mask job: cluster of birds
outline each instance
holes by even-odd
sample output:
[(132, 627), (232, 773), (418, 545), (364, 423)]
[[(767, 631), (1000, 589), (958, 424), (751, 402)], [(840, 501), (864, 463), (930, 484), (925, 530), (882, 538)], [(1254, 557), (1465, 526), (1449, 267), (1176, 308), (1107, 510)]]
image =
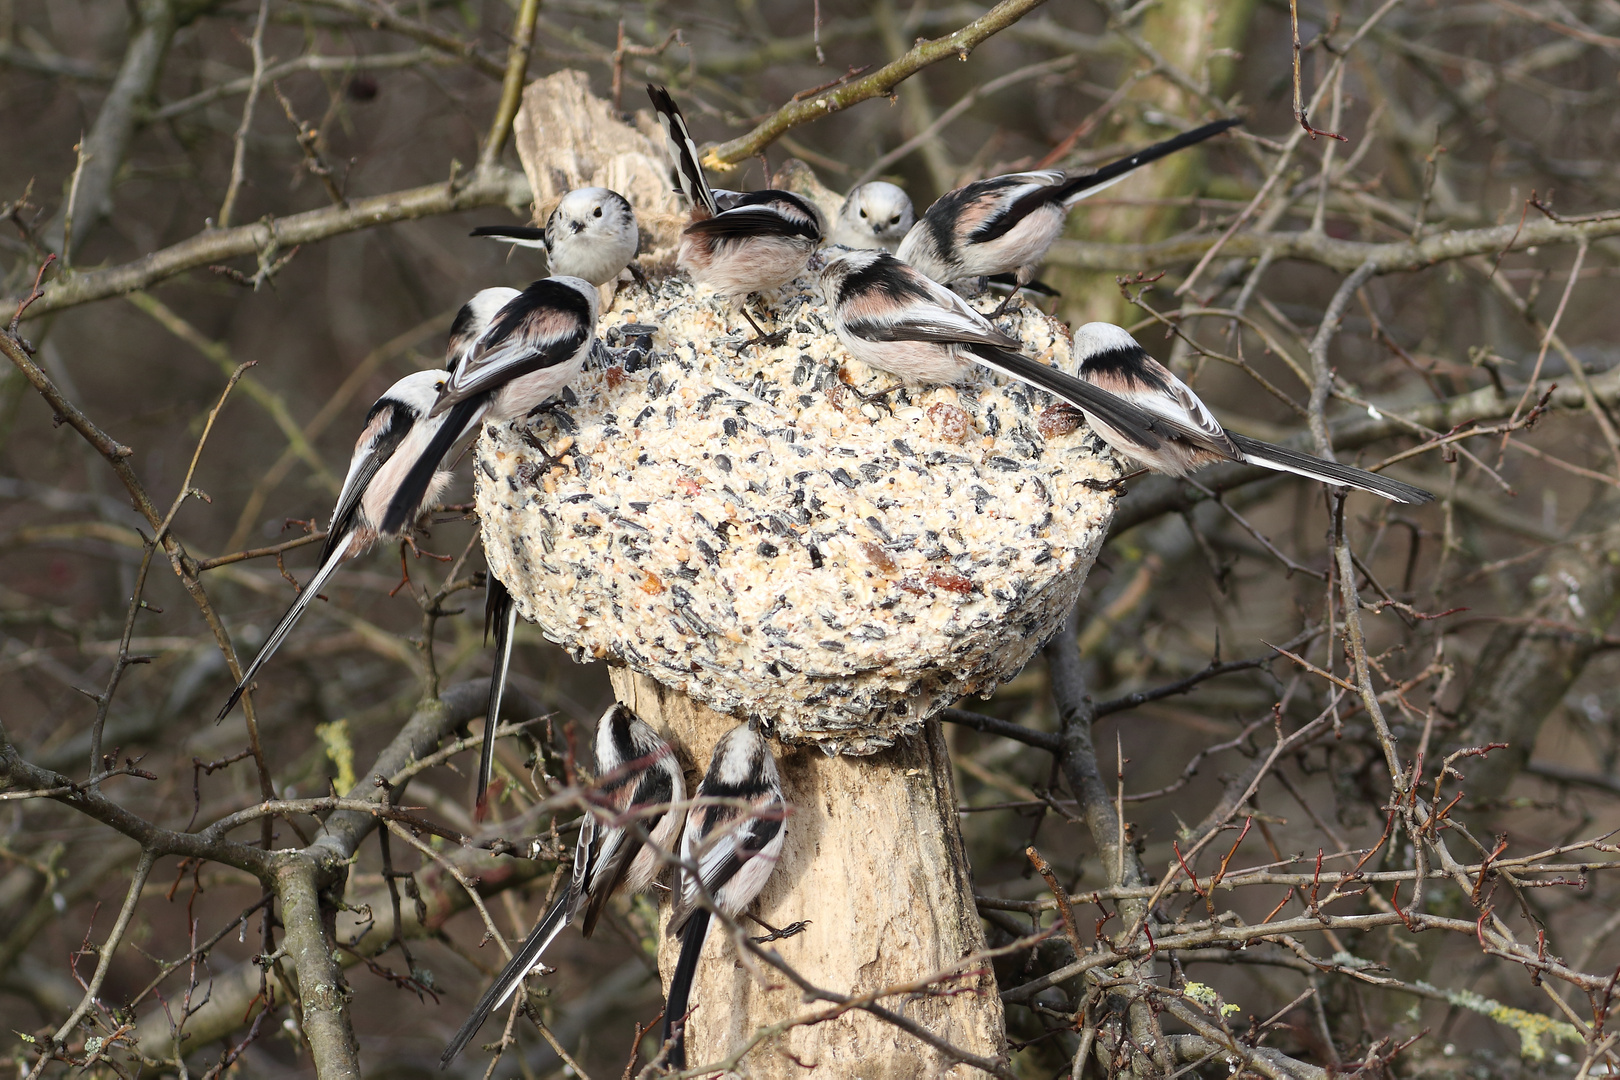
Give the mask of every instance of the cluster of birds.
[[(911, 382), (961, 384), (979, 367), (1036, 387), (1080, 410), (1105, 443), (1149, 469), (1177, 476), (1218, 461), (1242, 461), (1407, 503), (1429, 502), (1431, 493), (1373, 473), (1226, 431), (1195, 393), (1120, 327), (1093, 321), (1072, 332), (1077, 376), (1037, 361), (991, 321), (1029, 284), (1076, 203), (1154, 161), (1227, 130), (1239, 121), (1214, 121), (1082, 176), (1054, 170), (1007, 174), (969, 183), (940, 197), (919, 219), (903, 189), (880, 181), (861, 185), (847, 196), (828, 238), (821, 213), (797, 193), (773, 189), (740, 193), (710, 188), (681, 110), (662, 87), (648, 85), (678, 185), (692, 209), (677, 248), (676, 266), (727, 298), (768, 341), (746, 306), (815, 268), (837, 337), (853, 357)], [(337, 568), (383, 541), (404, 537), (450, 478), (442, 466), (450, 450), (482, 422), (502, 423), (531, 416), (576, 377), (595, 345), (601, 285), (617, 280), (636, 255), (640, 234), (631, 205), (615, 191), (589, 187), (568, 193), (541, 229), (486, 226), (473, 233), (546, 250), (551, 274), (522, 290), (486, 288), (461, 308), (451, 328), (444, 370), (419, 371), (396, 382), (370, 409), (330, 520), (319, 568), (263, 644), (218, 716), (223, 720)], [(667, 1063), (683, 1068), (687, 997), (713, 911), (739, 913), (762, 889), (782, 846), (786, 805), (766, 740), (744, 725), (722, 738), (688, 812), (681, 769), (669, 744), (623, 706), (614, 706), (597, 727), (594, 811), (584, 816), (570, 885), (480, 1001), (441, 1058), (447, 1066), (491, 1012), (509, 998), (562, 928), (583, 912), (583, 931), (589, 936), (608, 897), (621, 887), (640, 890), (652, 883), (681, 833), (677, 893), (668, 930), (683, 942), (665, 1013)], [(505, 588), (490, 575), (486, 615), (497, 645), (474, 797), (482, 810), (491, 778), (496, 722), (510, 661), (517, 609)], [(1000, 277), (1013, 288), (1007, 302), (986, 318), (954, 291)]]

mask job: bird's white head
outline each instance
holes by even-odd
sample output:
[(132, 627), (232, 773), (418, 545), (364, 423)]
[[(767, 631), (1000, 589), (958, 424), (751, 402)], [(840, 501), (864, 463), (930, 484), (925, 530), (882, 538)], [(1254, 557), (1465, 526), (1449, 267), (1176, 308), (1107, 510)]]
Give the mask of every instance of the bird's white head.
[(578, 276), (599, 285), (613, 279), (635, 255), (639, 242), (639, 232), (634, 212), (628, 201), (617, 192), (600, 186), (571, 190), (550, 214), (546, 226), (546, 241), (552, 272), (557, 275)]
[(426, 415), (436, 401), (448, 377), (447, 372), (437, 369), (425, 369), (406, 376), (396, 382), (379, 398), (379, 403), (386, 401), (398, 402), (406, 407), (419, 419)]
[(1114, 324), (1102, 322), (1091, 322), (1074, 329), (1072, 353), (1082, 364), (1088, 358), (1106, 353), (1124, 350), (1140, 350), (1141, 346), (1128, 331)]
[(859, 185), (850, 191), (840, 210), (834, 241), (853, 248), (887, 248), (892, 251), (915, 223), (915, 211), (909, 195), (896, 185), (879, 180)]

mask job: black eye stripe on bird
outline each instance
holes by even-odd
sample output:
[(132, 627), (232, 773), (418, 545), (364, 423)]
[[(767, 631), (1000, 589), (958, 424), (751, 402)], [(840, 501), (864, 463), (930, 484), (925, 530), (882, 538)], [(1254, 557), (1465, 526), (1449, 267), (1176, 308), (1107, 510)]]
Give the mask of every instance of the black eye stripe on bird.
[(343, 562), (361, 555), (377, 543), (403, 534), (450, 479), (439, 467), (448, 449), (474, 426), (478, 417), (467, 413), (433, 414), (432, 409), (445, 378), (442, 371), (425, 369), (399, 380), (371, 407), (330, 520), (318, 570), (271, 632), (215, 720), (226, 717), (260, 670), (282, 644), (311, 602)]
[(976, 181), (942, 195), (908, 231), (896, 252), (897, 256), (940, 284), (1010, 272), (1016, 274), (1019, 287), (1029, 282), (1054, 241), (1061, 235), (1068, 212), (1082, 199), (1117, 183), (1137, 169), (1238, 125), (1241, 121), (1229, 118), (1201, 126), (1084, 175), (1074, 176), (1055, 170), (1010, 174)]
[[(448, 1067), (491, 1013), (509, 999), (528, 975), (539, 968), (542, 954), (566, 925), (582, 915), (582, 933), (590, 937), (609, 897), (621, 888), (632, 894), (650, 887), (666, 856), (671, 853), (684, 820), (676, 805), (685, 800), (684, 778), (671, 746), (626, 707), (615, 703), (601, 719), (594, 739), (598, 779), (592, 810), (583, 816), (571, 879), (565, 890), (484, 994), (441, 1055), (441, 1069)], [(628, 822), (636, 821), (652, 843), (646, 846)]]
[[(685, 1069), (684, 1027), (691, 986), (712, 917), (703, 897), (728, 917), (738, 914), (759, 895), (776, 864), (785, 838), (787, 808), (776, 764), (764, 737), (743, 724), (727, 732), (716, 745), (706, 774), (695, 795), (696, 803), (688, 813), (681, 845), (683, 866), (697, 868), (697, 877), (683, 867), (666, 932), (681, 939), (682, 947), (671, 978), (663, 1035), (670, 1068)], [(702, 805), (705, 799), (731, 800), (719, 805)]]
[(804, 272), (811, 254), (824, 238), (819, 212), (806, 200), (790, 192), (773, 189), (744, 193), (717, 193), (710, 187), (701, 167), (697, 146), (679, 109), (664, 88), (649, 84), (646, 88), (665, 134), (667, 148), (679, 187), (691, 206), (691, 219), (681, 233), (675, 263), (697, 282), (707, 284), (736, 304), (752, 324), (754, 319), (741, 304), (750, 294), (775, 292)]
[(485, 226), (474, 229), (470, 235), (488, 237), (519, 246), (545, 249), (552, 277), (577, 277), (599, 286), (615, 280), (636, 255), (640, 236), (633, 208), (621, 194), (606, 188), (591, 187), (572, 190), (561, 200), (549, 216), (544, 230), (529, 226)]
[(1155, 471), (1180, 476), (1205, 465), (1224, 460), (1240, 461), (1310, 478), (1326, 484), (1360, 489), (1400, 503), (1419, 504), (1433, 500), (1432, 493), (1387, 477), (1226, 431), (1192, 389), (1145, 351), (1125, 329), (1111, 324), (1095, 322), (1082, 325), (1074, 331), (1073, 353), (1079, 365), (1079, 377), (1133, 403), (1160, 420), (1168, 437), (1157, 447), (1139, 445), (1088, 414), (1092, 427), (1115, 449)]

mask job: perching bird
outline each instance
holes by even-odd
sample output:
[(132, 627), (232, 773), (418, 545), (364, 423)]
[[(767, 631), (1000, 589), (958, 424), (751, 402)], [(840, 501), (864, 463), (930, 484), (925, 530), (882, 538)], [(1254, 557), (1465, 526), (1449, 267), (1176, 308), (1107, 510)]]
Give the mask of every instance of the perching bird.
[(1432, 501), (1433, 493), (1371, 472), (1318, 458), (1225, 430), (1191, 388), (1153, 357), (1122, 327), (1101, 322), (1083, 324), (1074, 332), (1072, 348), (1081, 378), (1135, 404), (1168, 424), (1172, 434), (1155, 448), (1142, 447), (1112, 428), (1107, 420), (1087, 415), (1092, 428), (1111, 446), (1150, 469), (1175, 476), (1224, 460), (1240, 461), (1302, 476), (1327, 484), (1357, 488), (1400, 503), (1417, 504)]
[(501, 308), (520, 295), (519, 290), (503, 287), (495, 287), (482, 290), (460, 308), (451, 326), (447, 344), (445, 370), (453, 372), (467, 356)]
[(551, 213), (543, 229), (527, 226), (485, 226), (474, 229), (470, 235), (490, 237), (524, 247), (546, 250), (551, 275), (578, 277), (598, 286), (614, 281), (636, 255), (640, 236), (632, 207), (622, 195), (608, 188), (588, 187), (569, 191)]
[(842, 204), (829, 239), (829, 243), (856, 249), (882, 248), (893, 253), (915, 223), (916, 217), (912, 201), (903, 189), (893, 184), (881, 181), (871, 181), (852, 188)]
[(474, 404), (487, 408), (484, 417), (496, 423), (522, 417), (560, 391), (576, 376), (594, 340), (600, 295), (591, 283), (576, 277), (554, 277), (537, 280), (499, 309), (450, 377), (429, 415)]
[[(597, 779), (593, 804), (600, 809), (583, 816), (570, 884), (479, 1001), (441, 1055), (441, 1068), (446, 1068), (472, 1038), (490, 1013), (508, 1000), (524, 978), (539, 967), (541, 955), (566, 925), (583, 912), (582, 933), (590, 937), (609, 897), (622, 886), (633, 894), (650, 886), (682, 826), (682, 814), (672, 807), (686, 798), (682, 771), (670, 745), (626, 706), (616, 703), (602, 717), (595, 736)], [(634, 820), (652, 840), (648, 847), (628, 825)]]
[(911, 381), (948, 384), (963, 383), (976, 365), (1036, 387), (1099, 416), (1144, 445), (1158, 449), (1169, 429), (1143, 410), (1074, 376), (1021, 354), (1021, 342), (997, 329), (959, 296), (883, 250), (846, 251), (828, 262), (821, 272), (820, 285), (832, 312), (835, 331), (847, 350), (858, 360)]
[[(776, 765), (765, 738), (744, 724), (727, 732), (716, 744), (708, 770), (697, 791), (694, 805), (687, 813), (681, 853), (683, 863), (698, 868), (696, 878), (683, 868), (667, 931), (683, 943), (672, 977), (665, 1012), (663, 1040), (669, 1051), (667, 1063), (673, 1069), (685, 1069), (684, 1029), (691, 987), (712, 916), (704, 898), (727, 917), (736, 915), (755, 899), (772, 873), (783, 846), (787, 809)], [(705, 800), (726, 800), (722, 805)]]
[(1029, 282), (1054, 241), (1061, 235), (1068, 212), (1082, 199), (1116, 183), (1143, 166), (1240, 124), (1240, 119), (1225, 119), (1201, 126), (1079, 177), (1055, 170), (1008, 174), (973, 182), (942, 195), (907, 234), (897, 250), (897, 256), (937, 282), (948, 285), (959, 280), (1012, 272), (1020, 285)]
[(703, 173), (696, 146), (682, 114), (664, 88), (650, 84), (646, 87), (666, 136), (666, 144), (681, 189), (691, 206), (691, 221), (682, 231), (675, 263), (697, 282), (710, 285), (740, 308), (761, 339), (767, 338), (741, 304), (751, 293), (773, 293), (803, 273), (811, 254), (824, 238), (820, 216), (810, 202), (788, 191), (768, 189), (728, 197), (723, 210)]
[(276, 652), (312, 600), (342, 563), (362, 554), (377, 543), (405, 534), (423, 507), (433, 500), (448, 481), (449, 473), (438, 469), (446, 452), (472, 425), (473, 417), (454, 414), (431, 415), (432, 408), (448, 377), (444, 371), (428, 370), (409, 374), (389, 388), (370, 409), (329, 523), (318, 570), (270, 634), (216, 718), (216, 723), (229, 713), (263, 665)]

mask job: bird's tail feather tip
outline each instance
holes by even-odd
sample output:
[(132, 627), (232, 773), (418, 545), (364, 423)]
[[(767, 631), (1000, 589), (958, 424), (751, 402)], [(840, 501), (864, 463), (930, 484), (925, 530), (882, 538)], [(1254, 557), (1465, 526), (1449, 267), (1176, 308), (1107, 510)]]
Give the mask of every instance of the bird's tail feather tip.
[(1434, 494), (1424, 489), (1356, 467), (1328, 461), (1282, 447), (1228, 432), (1249, 463), (1296, 474), (1328, 484), (1352, 487), (1407, 505), (1420, 505), (1434, 500)]

